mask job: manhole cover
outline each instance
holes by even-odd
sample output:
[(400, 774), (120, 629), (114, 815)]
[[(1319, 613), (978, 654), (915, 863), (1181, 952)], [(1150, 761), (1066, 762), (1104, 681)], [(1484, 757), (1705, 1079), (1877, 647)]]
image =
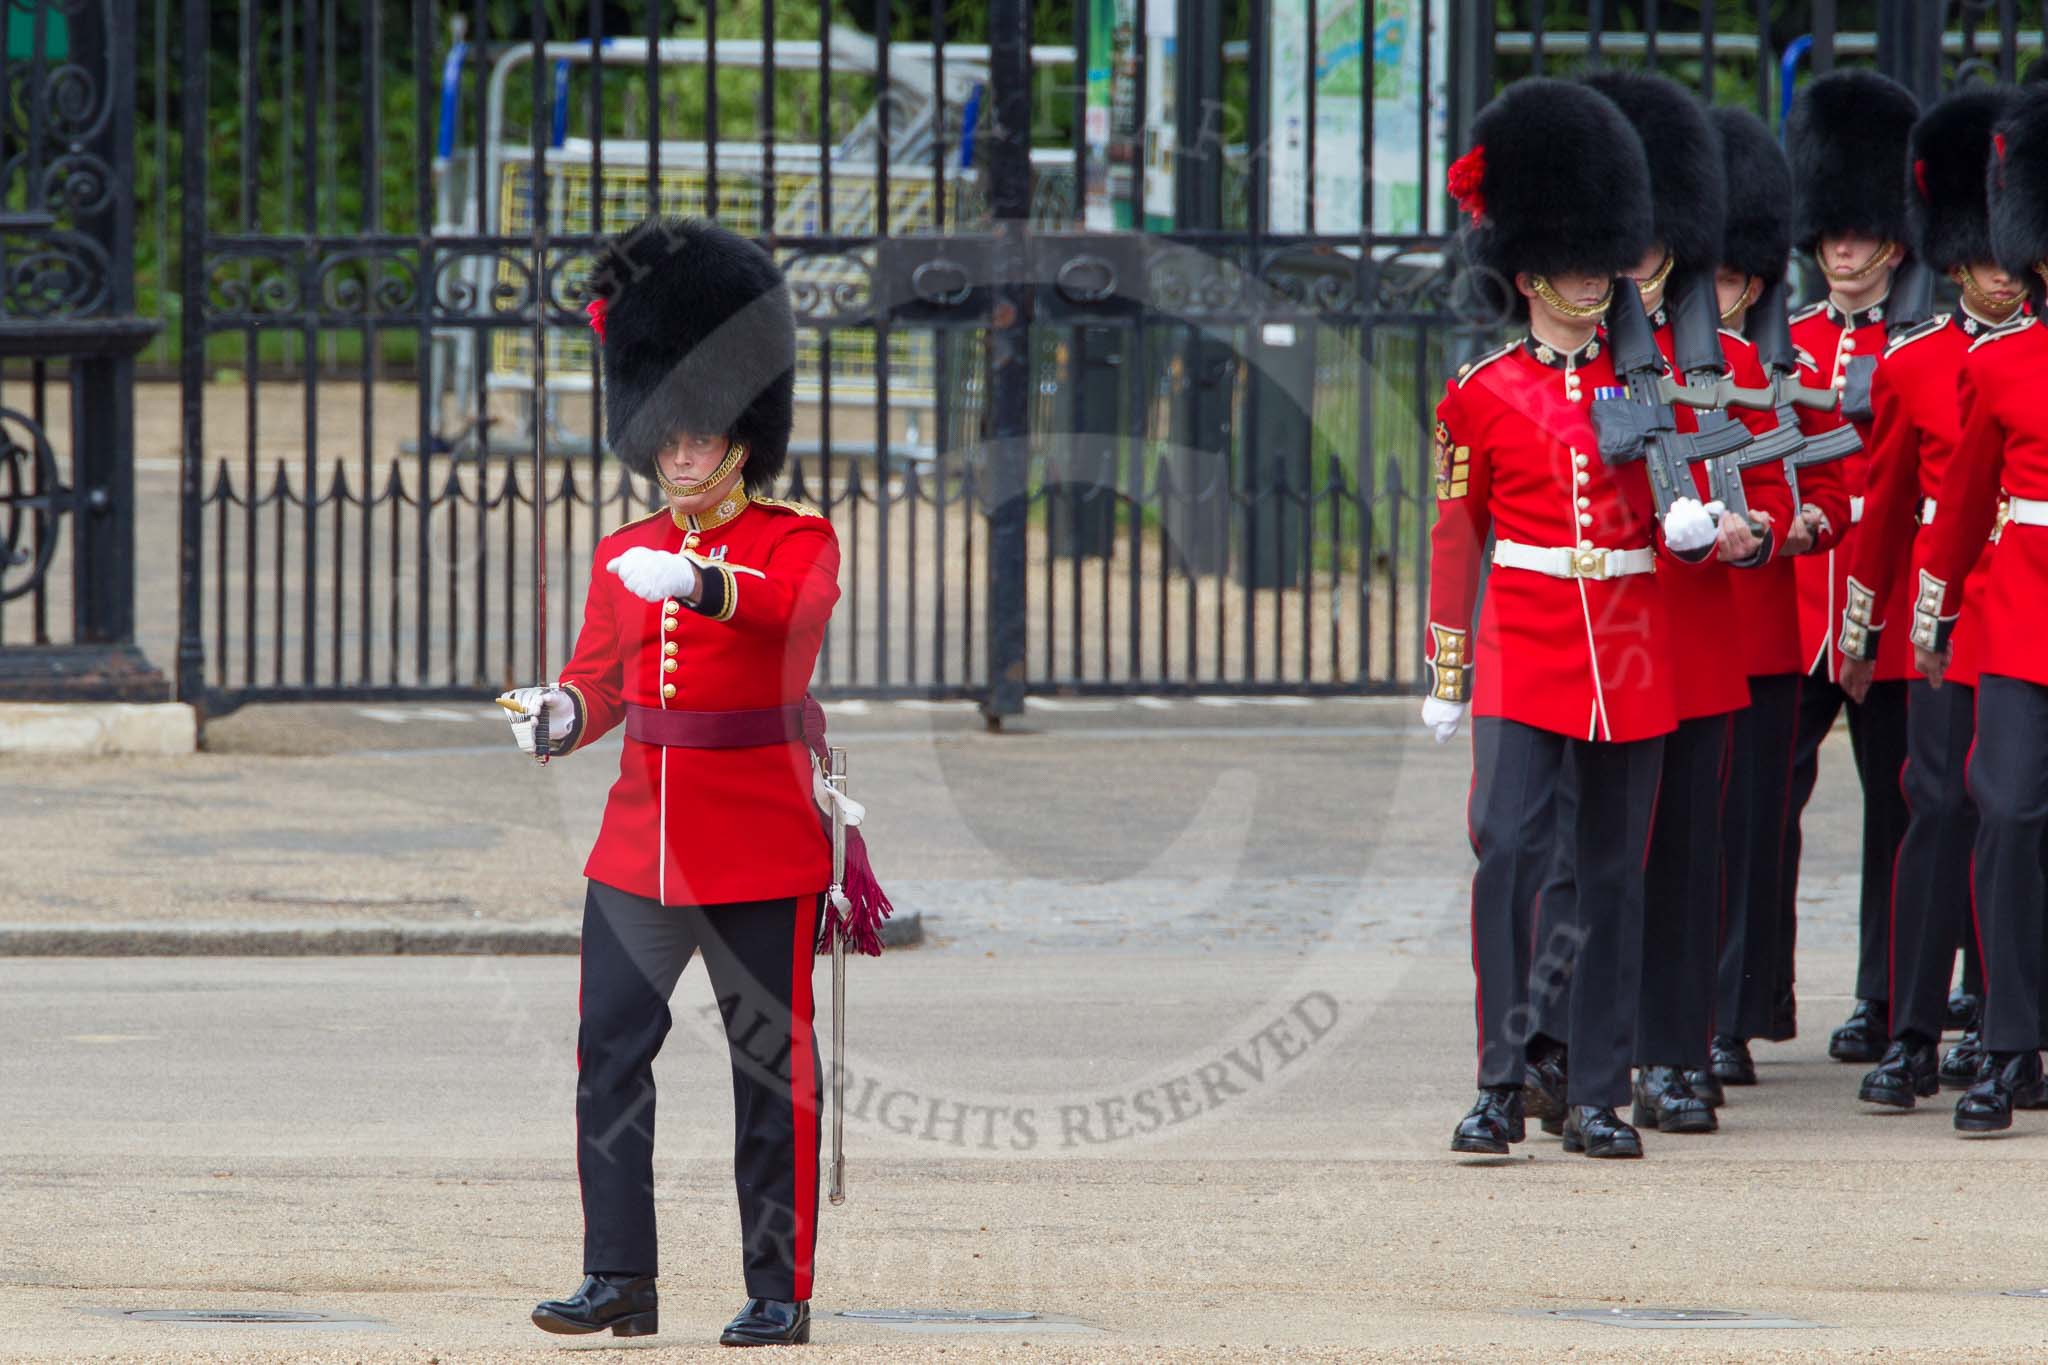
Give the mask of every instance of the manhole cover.
[(848, 1319), (867, 1322), (960, 1325), (1023, 1323), (1040, 1321), (1040, 1314), (1027, 1311), (999, 1310), (869, 1309), (865, 1310), (843, 1310), (836, 1315)]
[(1773, 1315), (1722, 1309), (1644, 1306), (1640, 1307), (1560, 1309), (1542, 1310), (1544, 1316), (1579, 1322), (1597, 1323), (1616, 1327), (1656, 1329), (1689, 1328), (1795, 1329), (1816, 1328), (1821, 1324)]

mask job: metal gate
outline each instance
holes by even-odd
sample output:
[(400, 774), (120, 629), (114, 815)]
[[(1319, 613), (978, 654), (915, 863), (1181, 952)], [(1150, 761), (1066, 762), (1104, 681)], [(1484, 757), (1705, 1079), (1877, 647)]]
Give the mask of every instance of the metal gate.
[[(1180, 3), (1178, 53), (1143, 76), (1183, 106), (1172, 143), (1141, 150), (1178, 168), (1173, 231), (1081, 231), (1090, 156), (1081, 34), (1031, 34), (1025, 3), (992, 3), (978, 32), (946, 32), (947, 6), (595, 4), (572, 8), (574, 31), (549, 26), (560, 5), (184, 0), (183, 69), (181, 382), (185, 431), (178, 694), (214, 713), (255, 700), (467, 696), (528, 680), (533, 659), (530, 524), (537, 496), (549, 520), (551, 654), (563, 658), (574, 633), (594, 539), (652, 503), (602, 449), (580, 282), (594, 242), (651, 210), (712, 213), (766, 242), (788, 270), (799, 323), (799, 415), (788, 494), (824, 508), (841, 533), (844, 595), (816, 680), (830, 696), (978, 698), (993, 715), (1015, 713), (1027, 691), (1386, 691), (1413, 686), (1428, 486), (1424, 420), (1447, 347), (1439, 260), (1425, 234), (1268, 232), (1260, 130), (1230, 112), (1261, 105), (1272, 45), (1257, 6)], [(543, 488), (529, 476), (535, 439), (550, 452)], [(1352, 111), (1369, 123), (1369, 82)]]
[[(1016, 713), (1028, 692), (1407, 692), (1416, 686), (1426, 587), (1430, 409), (1453, 360), (1485, 338), (1455, 311), (1441, 247), (1443, 158), (1499, 81), (1601, 61), (1644, 62), (1773, 116), (1799, 65), (1872, 60), (1920, 87), (2014, 70), (2039, 41), (2015, 0), (1587, 0), (1075, 0), (1071, 31), (1034, 32), (1028, 4), (627, 0), (154, 0), (158, 22), (181, 6), (179, 366), (183, 429), (177, 694), (215, 713), (257, 699), (468, 697), (532, 679), (534, 501), (549, 525), (551, 656), (567, 656), (596, 538), (652, 503), (605, 458), (580, 287), (593, 244), (651, 210), (711, 214), (762, 239), (787, 267), (799, 323), (799, 417), (788, 494), (821, 506), (841, 533), (844, 595), (816, 680), (828, 696), (975, 698), (992, 717)], [(540, 486), (530, 476), (535, 441), (549, 452)]]

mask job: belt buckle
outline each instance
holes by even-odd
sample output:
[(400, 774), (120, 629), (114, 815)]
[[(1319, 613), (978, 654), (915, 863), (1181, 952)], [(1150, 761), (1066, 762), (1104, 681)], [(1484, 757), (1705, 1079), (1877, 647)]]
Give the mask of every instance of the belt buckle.
[(1609, 550), (1605, 548), (1591, 549), (1576, 549), (1571, 551), (1572, 578), (1605, 579), (1608, 575), (1608, 562)]

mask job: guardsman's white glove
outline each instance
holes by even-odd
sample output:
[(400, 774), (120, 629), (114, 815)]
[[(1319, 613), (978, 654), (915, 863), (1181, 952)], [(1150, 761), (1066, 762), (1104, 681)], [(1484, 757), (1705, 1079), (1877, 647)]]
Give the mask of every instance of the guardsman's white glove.
[(1663, 530), (1667, 546), (1675, 552), (1687, 553), (1713, 546), (1718, 534), (1716, 518), (1725, 508), (1717, 501), (1703, 505), (1692, 497), (1673, 500), (1664, 517)]
[(577, 721), (574, 701), (569, 693), (558, 687), (528, 686), (501, 693), (501, 699), (519, 705), (526, 714), (522, 715), (507, 711), (514, 739), (522, 751), (530, 755), (534, 752), (535, 713), (544, 699), (547, 709), (551, 752), (560, 752), (558, 745), (574, 731)]
[(1447, 742), (1458, 732), (1465, 710), (1464, 704), (1445, 701), (1432, 696), (1424, 699), (1421, 716), (1423, 724), (1432, 730), (1439, 745)]
[(639, 545), (626, 550), (605, 565), (607, 570), (617, 575), (629, 592), (649, 602), (660, 602), (669, 598), (692, 601), (698, 596), (699, 571), (689, 557), (681, 553), (660, 551)]

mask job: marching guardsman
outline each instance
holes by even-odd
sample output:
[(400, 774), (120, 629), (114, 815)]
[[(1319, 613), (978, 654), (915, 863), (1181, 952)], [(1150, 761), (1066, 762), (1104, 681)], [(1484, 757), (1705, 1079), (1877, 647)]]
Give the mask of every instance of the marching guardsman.
[[(1461, 369), (1438, 407), (1436, 429), (1438, 520), (1433, 535), (1425, 724), (1447, 741), (1472, 705), (1474, 769), (1468, 828), (1478, 861), (1471, 897), (1479, 1032), (1478, 1098), (1454, 1132), (1453, 1151), (1500, 1155), (1523, 1137), (1531, 915), (1555, 839), (1554, 799), (1564, 764), (1574, 763), (1582, 796), (1575, 819), (1580, 937), (1567, 1043), (1572, 1053), (1564, 1144), (1592, 1156), (1639, 1157), (1640, 1135), (1614, 1112), (1629, 1097), (1632, 1026), (1639, 976), (1643, 909), (1642, 872), (1664, 736), (1675, 726), (1669, 629), (1652, 571), (1665, 552), (1704, 557), (1716, 541), (1712, 518), (1695, 499), (1676, 499), (1660, 524), (1641, 463), (1608, 467), (1588, 412), (1595, 391), (1618, 383), (1597, 330), (1619, 275), (1636, 265), (1653, 239), (1648, 174), (1640, 143), (1612, 102), (1580, 85), (1534, 77), (1513, 84), (1474, 120), (1474, 146), (1450, 168), (1449, 189), (1472, 223), (1464, 239), (1482, 292), (1528, 331), (1522, 338)], [(1476, 628), (1472, 614), (1488, 537), (1494, 566)]]
[(652, 1174), (655, 1098), (652, 1063), (673, 1022), (667, 1001), (688, 961), (701, 951), (730, 1039), (736, 1118), (735, 1161), (747, 1302), (720, 1339), (735, 1346), (808, 1340), (818, 1193), (820, 1076), (810, 983), (832, 864), (807, 741), (806, 689), (838, 591), (839, 551), (831, 522), (808, 508), (767, 497), (786, 460), (793, 410), (794, 323), (781, 273), (761, 248), (710, 222), (651, 219), (603, 250), (591, 280), (606, 392), (606, 438), (625, 467), (660, 484), (668, 504), (598, 541), (577, 647), (555, 686), (514, 691), (514, 733), (529, 752), (544, 702), (551, 752), (572, 753), (624, 724), (622, 761), (590, 859), (581, 943), (577, 1162), (584, 1214), (583, 1285), (573, 1296), (537, 1305), (532, 1320), (547, 1332), (646, 1335), (657, 1330), (657, 1240)]
[[(1900, 781), (1906, 753), (1906, 680), (1912, 671), (1910, 651), (1895, 634), (1880, 641), (1873, 680), (1860, 703), (1842, 692), (1837, 627), (1846, 611), (1867, 622), (1877, 611), (1898, 618), (1911, 608), (1908, 584), (1892, 604), (1866, 602), (1863, 587), (1850, 581), (1849, 568), (1863, 511), (1868, 458), (1874, 439), (1868, 423), (1857, 423), (1865, 450), (1840, 463), (1848, 494), (1850, 523), (1833, 549), (1797, 559), (1806, 679), (1801, 689), (1786, 854), (1786, 924), (1796, 899), (1800, 817), (1817, 781), (1819, 749), (1845, 706), (1864, 803), (1856, 1007), (1830, 1040), (1829, 1055), (1841, 1061), (1877, 1062), (1886, 1048), (1891, 870), (1907, 817)], [(1847, 69), (1817, 78), (1800, 92), (1787, 119), (1786, 139), (1795, 179), (1795, 245), (1813, 256), (1828, 285), (1828, 295), (1793, 319), (1793, 340), (1813, 359), (1819, 382), (1843, 387), (1852, 357), (1880, 355), (1887, 343), (1887, 307), (1892, 277), (1906, 250), (1905, 193), (1908, 140), (1918, 107), (1907, 89), (1873, 72)], [(1785, 981), (1792, 980), (1789, 934), (1779, 966)]]
[[(1675, 1133), (1711, 1133), (1719, 1127), (1712, 1103), (1694, 1091), (1686, 1075), (1706, 1072), (1713, 1021), (1716, 950), (1723, 909), (1722, 802), (1730, 717), (1749, 703), (1746, 663), (1731, 636), (1739, 630), (1728, 565), (1712, 561), (1691, 570), (1657, 576), (1671, 633), (1676, 729), (1664, 739), (1660, 787), (1645, 870), (1646, 921), (1633, 1057), (1638, 1065), (1631, 1121)], [(1762, 387), (1762, 370), (1743, 343), (1720, 335), (1712, 266), (1721, 253), (1726, 194), (1722, 151), (1707, 112), (1683, 86), (1660, 76), (1610, 70), (1588, 76), (1583, 82), (1612, 100), (1640, 135), (1650, 168), (1655, 242), (1630, 273), (1664, 361), (1675, 372), (1680, 366), (1673, 319), (1690, 309), (1695, 341), (1716, 378), (1732, 369), (1745, 387)], [(1722, 557), (1751, 569), (1771, 559), (1773, 525), (1791, 518), (1790, 493), (1782, 475), (1757, 468), (1744, 475), (1755, 525), (1723, 513)], [(1561, 1073), (1568, 1089), (1569, 1068), (1549, 1042), (1577, 981), (1559, 985), (1540, 972), (1531, 985), (1540, 1041), (1525, 1106), (1543, 1109), (1546, 1129), (1562, 1116), (1563, 1096), (1554, 1093)], [(1535, 942), (1550, 943), (1576, 909), (1577, 889), (1570, 826), (1580, 793), (1569, 770), (1558, 792), (1562, 836), (1541, 904)], [(1695, 463), (1690, 471), (1700, 500), (1712, 498), (1708, 469)], [(1676, 413), (1679, 432), (1697, 431), (1696, 413), (1682, 406)], [(1775, 413), (1743, 414), (1774, 428)]]
[[(1847, 506), (1838, 471), (1824, 465), (1800, 474), (1803, 513), (1786, 518), (1776, 552), (1768, 562), (1748, 572), (1730, 574), (1735, 638), (1748, 678), (1750, 705), (1734, 714), (1724, 820), (1726, 895), (1716, 993), (1714, 1054), (1722, 1068), (1691, 1076), (1693, 1090), (1717, 1104), (1721, 1085), (1755, 1082), (1746, 1040), (1775, 1037), (1786, 1031), (1778, 1015), (1789, 988), (1778, 970), (1790, 904), (1783, 899), (1784, 822), (1803, 665), (1794, 556), (1827, 548), (1832, 532), (1817, 541), (1815, 527), (1847, 524)], [(1768, 289), (1783, 284), (1791, 253), (1792, 172), (1776, 139), (1754, 114), (1725, 106), (1711, 111), (1722, 145), (1729, 191), (1716, 289), (1725, 327), (1739, 332)], [(1790, 502), (1782, 464), (1769, 471)], [(1753, 368), (1756, 349), (1744, 340), (1738, 346)]]
[[(1922, 261), (1953, 280), (1962, 295), (1956, 312), (1936, 316), (1890, 343), (1871, 381), (1874, 434), (1865, 516), (1856, 533), (1850, 583), (1852, 606), (1841, 620), (1842, 688), (1853, 701), (1865, 699), (1885, 635), (1911, 623), (1888, 614), (1902, 584), (1912, 585), (1916, 545), (1940, 519), (1939, 485), (1961, 432), (1956, 388), (1966, 355), (1977, 339), (2018, 315), (2026, 287), (1994, 262), (1984, 181), (1994, 126), (2015, 99), (2009, 89), (1971, 88), (1950, 96), (1926, 112), (1912, 129), (1908, 207), (1914, 250)], [(1965, 784), (1965, 768), (1976, 734), (1975, 609), (1981, 607), (1981, 591), (1965, 607), (1958, 651), (1939, 690), (1917, 677), (1909, 683), (1908, 757), (1903, 778), (1910, 816), (1893, 875), (1888, 1048), (1879, 1067), (1864, 1077), (1858, 1097), (1870, 1103), (1906, 1109), (1939, 1089), (1937, 1045), (1946, 1020), (1946, 1001), (1957, 949), (1969, 934), (1969, 861), (1977, 824)], [(1950, 1067), (1961, 1087), (1975, 1080), (1976, 1049), (1959, 1043)]]
[[(1986, 978), (1981, 1040), (1987, 1056), (1978, 1078), (1958, 1101), (1953, 1124), (1964, 1133), (2009, 1129), (2014, 1109), (2048, 1107), (2040, 1054), (2042, 957), (2048, 894), (2041, 858), (2048, 827), (2048, 635), (2041, 630), (2041, 603), (2048, 598), (2048, 407), (2041, 402), (2041, 377), (2048, 372), (2048, 333), (2036, 316), (2024, 316), (1971, 341), (1958, 383), (1961, 432), (1936, 494), (1937, 513), (1923, 535), (1911, 634), (1917, 668), (1938, 684), (1963, 647), (1976, 652), (1976, 730), (1997, 742), (1976, 744), (1969, 757), (1966, 781), (1979, 821), (1973, 856), (1975, 923)], [(2026, 280), (2037, 311), (2048, 279), (2048, 90), (2030, 89), (1994, 129), (1989, 178), (1991, 252), (2011, 276)]]

